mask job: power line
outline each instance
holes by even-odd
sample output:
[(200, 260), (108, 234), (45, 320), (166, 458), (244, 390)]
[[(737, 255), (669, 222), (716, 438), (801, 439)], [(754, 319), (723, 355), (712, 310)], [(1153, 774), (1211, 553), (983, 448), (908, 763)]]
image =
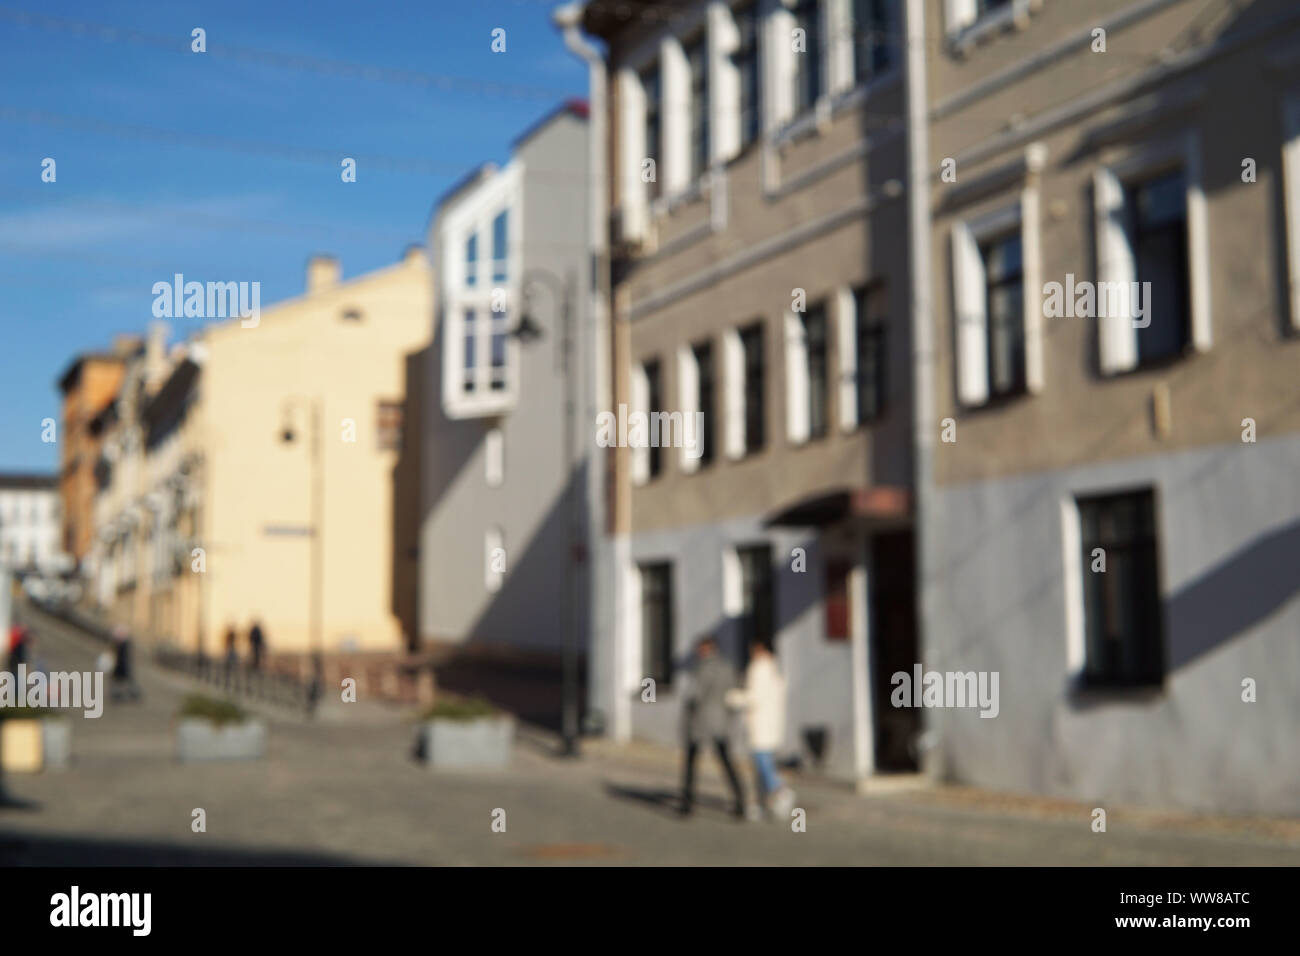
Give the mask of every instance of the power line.
[[(571, 90), (481, 80), (318, 57), (226, 44), (214, 43), (207, 46), (205, 55), (249, 64), (352, 79), (391, 83), (419, 88), (428, 88), (550, 102), (573, 95)], [(52, 16), (0, 6), (0, 20), (51, 32), (91, 38), (110, 43), (126, 43), (193, 55), (189, 34), (183, 37), (146, 33), (134, 29)]]

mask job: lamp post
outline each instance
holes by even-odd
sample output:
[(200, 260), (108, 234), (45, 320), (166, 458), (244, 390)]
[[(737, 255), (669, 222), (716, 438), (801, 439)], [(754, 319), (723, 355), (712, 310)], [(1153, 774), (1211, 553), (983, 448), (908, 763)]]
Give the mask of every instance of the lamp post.
[(295, 406), (304, 408), (309, 419), (311, 476), (310, 480), (311, 524), (309, 533), (311, 538), (309, 600), (309, 629), (311, 650), (313, 659), (313, 699), (319, 692), (323, 666), (323, 638), (322, 634), (323, 606), (323, 474), (321, 454), (320, 402), (316, 399), (291, 395), (283, 401), (282, 412), (283, 424), (280, 437), (285, 444), (292, 444), (297, 438), (289, 412)]
[(528, 287), (537, 281), (548, 287), (558, 308), (561, 327), (559, 369), (564, 381), (563, 406), (564, 483), (562, 504), (566, 525), (561, 623), (562, 705), (561, 712), (562, 756), (578, 756), (578, 667), (573, 605), (575, 546), (577, 539), (577, 522), (572, 484), (574, 467), (574, 387), (572, 361), (572, 312), (576, 282), (572, 270), (568, 271), (563, 279), (544, 269), (532, 268), (525, 271), (521, 285), (524, 290), (524, 302), (519, 324), (510, 334), (526, 346), (540, 338), (543, 331), (530, 314)]

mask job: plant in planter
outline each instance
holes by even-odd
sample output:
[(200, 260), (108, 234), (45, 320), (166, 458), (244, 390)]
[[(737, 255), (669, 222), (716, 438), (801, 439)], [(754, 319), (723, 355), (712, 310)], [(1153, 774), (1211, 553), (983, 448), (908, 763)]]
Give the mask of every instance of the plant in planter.
[(183, 761), (258, 759), (265, 752), (266, 728), (265, 723), (250, 716), (233, 702), (193, 694), (185, 699), (178, 715), (178, 757)]
[(416, 753), (430, 769), (493, 769), (508, 767), (513, 742), (514, 722), (512, 715), (501, 712), (484, 699), (441, 698), (421, 716), (417, 736)]
[(70, 756), (71, 720), (57, 709), (25, 707), (0, 707), (0, 769), (18, 773), (32, 773), (47, 769), (62, 769), (67, 766)]

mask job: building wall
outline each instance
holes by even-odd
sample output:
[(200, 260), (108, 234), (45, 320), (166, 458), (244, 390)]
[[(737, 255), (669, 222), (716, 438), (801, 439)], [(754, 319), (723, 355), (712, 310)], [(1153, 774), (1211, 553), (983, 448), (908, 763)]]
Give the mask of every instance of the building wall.
[[(421, 633), (425, 640), (555, 655), (564, 643), (563, 594), (572, 586), (572, 619), (580, 648), (587, 645), (586, 565), (575, 561), (572, 580), (565, 580), (571, 540), (580, 546), (585, 540), (587, 507), (586, 466), (594, 444), (593, 422), (583, 413), (590, 403), (592, 348), (588, 327), (587, 178), (587, 121), (563, 110), (521, 144), (512, 161), (520, 170), (519, 204), (509, 211), (522, 222), (517, 276), (510, 276), (510, 328), (518, 326), (525, 289), (518, 282), (526, 276), (538, 277), (528, 285), (530, 315), (544, 332), (539, 340), (518, 344), (517, 396), (512, 406), (494, 415), (449, 419), (444, 405), (443, 348), (453, 349), (458, 369), (463, 342), (444, 340), (440, 323), (430, 359), (424, 437), (426, 456), (421, 543)], [(565, 475), (565, 376), (562, 363), (561, 285), (571, 276), (571, 355), (573, 472)], [(500, 531), (507, 564), (499, 591), (488, 589), (485, 534), (491, 529)], [(504, 468), (500, 486), (487, 483), (487, 435), (500, 428)], [(433, 245), (450, 243), (453, 255), (463, 254), (463, 235), (438, 238), (436, 221)], [(490, 258), (490, 236), (480, 236), (479, 259)], [(497, 188), (491, 179), (481, 189)]]
[[(788, 751), (802, 751), (804, 730), (827, 729), (826, 770), (846, 778), (867, 770), (870, 727), (860, 695), (870, 680), (854, 671), (850, 644), (825, 639), (822, 550), (834, 543), (840, 529), (796, 533), (767, 528), (764, 521), (786, 508), (827, 493), (878, 486), (911, 488), (911, 367), (906, 232), (902, 57), (880, 75), (858, 85), (842, 69), (852, 4), (833, 0), (822, 6), (844, 25), (823, 68), (827, 91), (816, 108), (793, 117), (777, 109), (786, 92), (779, 72), (793, 41), (785, 13), (775, 1), (758, 4), (764, 18), (759, 46), (762, 117), (758, 139), (739, 151), (721, 143), (738, 111), (720, 48), (709, 65), (711, 170), (694, 182), (674, 173), (672, 157), (680, 152), (681, 115), (666, 121), (659, 171), (663, 194), (644, 209), (645, 227), (632, 239), (615, 235), (613, 308), (614, 392), (618, 403), (633, 403), (635, 369), (651, 358), (661, 363), (661, 412), (685, 408), (677, 352), (708, 339), (715, 368), (714, 461), (693, 471), (683, 467), (680, 449), (662, 449), (662, 472), (641, 485), (633, 481), (628, 450), (619, 449), (615, 470), (616, 622), (602, 649), (598, 705), (612, 715), (612, 730), (676, 740), (676, 690), (651, 705), (640, 701), (640, 614), (637, 565), (649, 560), (673, 562), (676, 652), (682, 658), (705, 630), (735, 634), (735, 609), (723, 608), (723, 555), (737, 544), (772, 544), (775, 578), (776, 647), (790, 686)], [(721, 46), (729, 30), (725, 4), (694, 3), (669, 25), (609, 19), (611, 200), (623, 233), (636, 218), (637, 135), (624, 135), (624, 115), (639, 108), (634, 76), (650, 58), (668, 64), (663, 99), (665, 115), (681, 107), (682, 78), (671, 36), (684, 41), (706, 23)], [(843, 297), (866, 284), (877, 284), (886, 305), (885, 409), (877, 421), (847, 428), (841, 424), (842, 352), (856, 345), (841, 336)], [(829, 433), (802, 441), (790, 436), (786, 317), (795, 308), (796, 289), (809, 307), (827, 303)], [(762, 449), (733, 460), (728, 453), (726, 336), (758, 321), (764, 326), (766, 438)], [(797, 542), (809, 552), (807, 572), (791, 571), (791, 550)], [(867, 548), (861, 538), (849, 558), (861, 563)]]
[[(1292, 782), (1300, 685), (1296, 680), (1300, 603), (1295, 573), (1300, 507), (1294, 488), (1300, 408), (1293, 399), (1300, 342), (1290, 330), (1282, 159), (1284, 98), (1299, 89), (1300, 10), (1268, 0), (1240, 6), (1106, 0), (1081, 6), (1043, 0), (1016, 29), (994, 31), (957, 57), (940, 44), (927, 52), (931, 118), (936, 434), (945, 418), (955, 422), (955, 440), (934, 443), (935, 489), (922, 554), (924, 661), (929, 670), (1000, 672), (1000, 714), (983, 720), (976, 710), (929, 710), (930, 770), (944, 777), (996, 788), (1031, 790), (1086, 800), (1170, 804), (1205, 810), (1293, 814), (1299, 806)], [(1025, 186), (1037, 190), (1042, 282), (1099, 279), (1094, 173), (1165, 145), (1188, 143), (1202, 179), (1208, 255), (1189, 263), (1190, 282), (1206, 282), (1212, 340), (1171, 362), (1116, 375), (1102, 374), (1097, 319), (1042, 317), (1042, 391), (975, 409), (959, 403), (951, 230), (1015, 200)], [(1148, 487), (1155, 488), (1166, 672), (1163, 686), (1136, 691), (1082, 692), (1074, 681), (1083, 647), (1082, 574), (1078, 542), (1075, 496)], [(1040, 171), (1007, 174), (1033, 144), (1044, 152)], [(927, 0), (927, 34), (943, 35), (945, 3)], [(1241, 699), (1246, 677), (1269, 689), (1252, 704)], [(943, 182), (937, 171), (945, 159), (956, 160), (956, 183)], [(1091, 32), (1106, 28), (1107, 53), (1093, 52)], [(1257, 423), (1258, 444), (1242, 440), (1246, 417)], [(1257, 182), (1241, 179), (1246, 157), (1257, 163)]]
[[(1099, 0), (1083, 16), (1075, 5), (1048, 1), (1021, 32), (995, 36), (961, 60), (937, 51), (929, 56), (932, 111), (931, 160), (936, 167), (946, 156), (957, 159), (957, 183), (937, 183), (932, 249), (936, 284), (936, 415), (957, 419), (958, 443), (940, 446), (934, 462), (939, 485), (1236, 440), (1244, 417), (1254, 417), (1263, 435), (1300, 430), (1300, 410), (1293, 387), (1300, 356), (1300, 340), (1288, 333), (1281, 163), (1284, 96), (1300, 89), (1300, 75), (1268, 65), (1278, 53), (1295, 49), (1300, 23), (1291, 16), (1288, 30), (1266, 29), (1272, 17), (1295, 11), (1293, 5), (1262, 0), (1244, 7), (1238, 17), (1209, 20), (1204, 43), (1220, 43), (1223, 51), (1158, 83), (1155, 51), (1169, 45), (1182, 50), (1199, 6), (1188, 2), (1151, 3)], [(945, 205), (952, 193), (1021, 153), (1029, 141), (1045, 144), (1048, 156), (1040, 178), (1043, 282), (1096, 279), (1093, 171), (1189, 131), (1197, 135), (1206, 194), (1213, 343), (1208, 350), (1163, 367), (1103, 378), (1098, 369), (1097, 320), (1088, 318), (1044, 318), (1044, 391), (1029, 399), (968, 411), (956, 402), (950, 236), (954, 219), (975, 218), (1015, 197), (1010, 187), (954, 210)], [(1154, 11), (1108, 33), (1107, 53), (1095, 53), (1085, 44), (960, 109), (940, 108), (1038, 51), (1111, 21), (1126, 10)], [(1083, 114), (1016, 138), (1005, 136), (1000, 117), (1020, 115), (1026, 129), (1048, 111), (1087, 108)], [(1156, 436), (1150, 413), (1154, 393), (1168, 389), (1172, 431)], [(1257, 160), (1258, 182), (1242, 183), (1242, 159)], [(942, 4), (936, 0), (926, 9), (933, 33), (942, 21)], [(1251, 91), (1251, 109), (1240, 109), (1244, 90)], [(1121, 96), (1121, 83), (1145, 81)], [(1131, 119), (1132, 126), (1113, 131), (1115, 123)]]
[(95, 530), (94, 513), (95, 484), (93, 470), (99, 451), (99, 442), (88, 430), (88, 421), (113, 399), (122, 380), (123, 366), (120, 360), (86, 357), (75, 380), (63, 396), (59, 487), (63, 513), (63, 548), (79, 561), (85, 558), (91, 547)]
[[(1300, 812), (1294, 773), (1300, 754), (1294, 728), (1300, 720), (1300, 594), (1294, 559), (1300, 551), (1300, 494), (1293, 479), (1300, 465), (1300, 439), (1291, 436), (1243, 446), (1240, 442), (944, 487), (935, 496), (935, 518), (945, 530), (947, 568), (926, 635), (927, 669), (1000, 672), (1000, 714), (989, 720), (972, 710), (929, 710), (926, 716), (939, 744), (932, 758), (944, 776), (994, 788), (1027, 790), (1087, 800), (1179, 805), (1205, 810), (1285, 814)], [(1071, 692), (1070, 644), (1079, 637), (1068, 607), (1081, 575), (1065, 530), (1073, 496), (1151, 485), (1156, 491), (1168, 675), (1159, 693), (1106, 695)], [(1257, 682), (1257, 702), (1242, 702), (1245, 678)]]
[[(673, 746), (682, 741), (682, 689), (687, 679), (681, 668), (687, 663), (696, 640), (705, 633), (717, 635), (724, 653), (733, 654), (739, 641), (736, 622), (725, 607), (724, 554), (734, 548), (766, 543), (773, 548), (775, 647), (787, 685), (787, 730), (782, 755), (810, 756), (804, 740), (805, 731), (822, 729), (827, 733), (822, 769), (829, 775), (849, 780), (855, 776), (853, 712), (849, 641), (827, 641), (824, 623), (824, 545), (813, 532), (767, 530), (757, 518), (697, 523), (688, 528), (649, 532), (632, 536), (631, 561), (637, 566), (667, 561), (672, 563), (674, 659), (678, 670), (668, 686), (657, 684), (654, 703), (642, 699), (643, 664), (640, 629), (635, 620), (630, 623), (630, 641), (621, 691), (631, 702), (632, 734)], [(803, 548), (807, 558), (806, 570), (796, 571), (792, 557), (795, 548)]]
[(61, 516), (60, 497), (51, 477), (49, 488), (9, 488), (0, 483), (0, 559), (12, 569), (20, 569), (30, 566), (45, 572), (56, 571), (61, 553)]
[[(243, 328), (238, 319), (209, 329), (203, 338), (209, 354), (203, 377), (202, 436), (205, 463), (200, 538), (206, 550), (202, 620), (208, 650), (216, 650), (228, 625), (245, 635), (253, 617), (260, 617), (271, 652), (309, 651), (312, 496), (312, 405), (320, 410), (320, 473), (323, 478), (323, 650), (403, 651), (405, 645), (393, 604), (393, 473), (399, 453), (377, 447), (378, 402), (403, 402), (407, 355), (427, 343), (433, 291), (432, 274), (422, 251), (416, 250), (399, 264), (264, 310), (256, 327)], [(346, 419), (355, 422), (355, 443), (344, 440)], [(294, 442), (285, 443), (280, 436), (287, 423), (295, 432)], [(342, 317), (350, 308), (361, 311), (360, 322)]]

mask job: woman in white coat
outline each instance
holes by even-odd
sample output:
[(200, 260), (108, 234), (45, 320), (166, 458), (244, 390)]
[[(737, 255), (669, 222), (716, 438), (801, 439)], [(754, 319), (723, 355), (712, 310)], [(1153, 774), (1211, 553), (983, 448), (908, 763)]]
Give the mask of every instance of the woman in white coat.
[(793, 791), (784, 785), (776, 771), (775, 753), (785, 740), (786, 685), (775, 657), (766, 645), (756, 642), (751, 648), (750, 661), (745, 673), (744, 687), (727, 692), (727, 703), (735, 709), (743, 709), (762, 807), (784, 817), (793, 806), (795, 798)]

